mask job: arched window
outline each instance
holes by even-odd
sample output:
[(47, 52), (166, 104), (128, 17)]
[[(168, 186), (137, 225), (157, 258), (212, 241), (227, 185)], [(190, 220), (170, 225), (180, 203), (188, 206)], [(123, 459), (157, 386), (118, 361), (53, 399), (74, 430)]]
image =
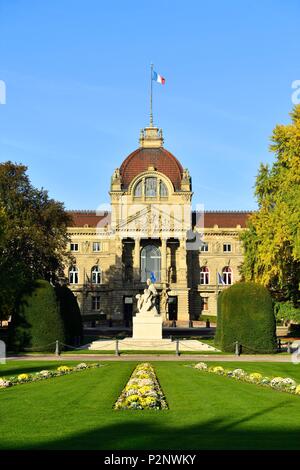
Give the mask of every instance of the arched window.
[(145, 196), (148, 197), (156, 197), (157, 195), (157, 178), (153, 177), (149, 177), (145, 179)]
[(226, 285), (231, 285), (232, 283), (232, 271), (230, 267), (228, 266), (227, 266), (223, 268), (222, 273), (222, 277), (225, 284)]
[(209, 283), (209, 271), (208, 267), (205, 266), (200, 268), (200, 284), (204, 285), (208, 285)]
[(78, 284), (78, 268), (75, 266), (71, 266), (69, 270), (69, 283), (72, 284)]
[(141, 181), (139, 181), (136, 185), (134, 191), (134, 196), (137, 197), (141, 197), (142, 195), (142, 186), (143, 182)]
[(92, 284), (101, 284), (101, 268), (100, 270), (99, 266), (94, 266), (91, 271), (91, 274)]
[(168, 190), (167, 186), (164, 181), (159, 178), (150, 176), (139, 180), (134, 187), (133, 192), (134, 197), (139, 198), (144, 196), (148, 198), (164, 198), (168, 197)]
[(141, 252), (141, 281), (144, 282), (148, 279), (155, 277), (156, 281), (160, 281), (161, 273), (161, 255), (160, 251), (158, 247), (154, 245), (146, 245)]
[(163, 181), (161, 179), (160, 181), (160, 197), (166, 197), (168, 196), (168, 192), (167, 187)]

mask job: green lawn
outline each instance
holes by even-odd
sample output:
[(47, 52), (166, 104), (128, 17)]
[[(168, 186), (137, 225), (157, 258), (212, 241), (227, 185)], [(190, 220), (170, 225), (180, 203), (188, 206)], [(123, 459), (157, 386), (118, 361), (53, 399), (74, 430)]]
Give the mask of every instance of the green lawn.
[[(22, 385), (0, 391), (0, 449), (234, 449), (300, 449), (300, 397), (295, 396), (195, 370), (178, 362), (153, 362), (161, 385), (166, 395), (170, 410), (160, 411), (113, 411), (112, 407), (137, 362), (104, 363), (105, 367), (76, 373), (35, 383)], [(267, 375), (293, 376), (300, 384), (300, 367), (289, 363), (282, 364), (278, 363), (221, 363), (226, 367), (242, 367), (248, 371), (260, 371)], [(25, 361), (10, 361), (6, 366), (0, 365), (0, 376), (9, 376), (24, 371), (32, 372), (46, 368), (58, 367), (56, 362)]]

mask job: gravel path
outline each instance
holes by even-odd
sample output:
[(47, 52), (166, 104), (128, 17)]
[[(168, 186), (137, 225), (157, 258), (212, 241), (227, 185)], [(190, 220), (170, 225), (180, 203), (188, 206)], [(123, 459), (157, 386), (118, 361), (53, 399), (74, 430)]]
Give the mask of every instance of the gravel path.
[(291, 362), (291, 355), (243, 355), (239, 356), (231, 355), (204, 355), (206, 354), (198, 355), (183, 355), (179, 356), (171, 355), (158, 355), (137, 354), (139, 355), (132, 354), (128, 355), (124, 354), (120, 356), (95, 354), (96, 355), (88, 354), (82, 354), (78, 355), (74, 354), (75, 355), (63, 355), (58, 357), (53, 355), (13, 356), (6, 359), (9, 360), (13, 360), (26, 361), (30, 360), (35, 361), (58, 361), (65, 362), (71, 360), (82, 361), (86, 360), (109, 361), (145, 361), (149, 362), (156, 361), (185, 361), (183, 362), (192, 361), (218, 361), (227, 362), (231, 361), (240, 362)]

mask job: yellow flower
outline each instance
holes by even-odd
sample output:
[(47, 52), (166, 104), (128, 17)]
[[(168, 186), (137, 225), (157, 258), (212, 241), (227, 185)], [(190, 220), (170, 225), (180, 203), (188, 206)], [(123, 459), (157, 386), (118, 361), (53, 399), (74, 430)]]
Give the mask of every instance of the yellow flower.
[(300, 395), (300, 385), (298, 385), (295, 390), (295, 393)]
[(25, 373), (21, 373), (23, 374), (18, 375), (18, 379), (19, 381), (23, 381), (28, 380), (29, 376), (29, 375)]
[(130, 403), (134, 402), (138, 402), (140, 401), (140, 397), (138, 395), (134, 394), (129, 396), (126, 398), (126, 403), (130, 404)]
[(249, 379), (254, 382), (260, 382), (262, 379), (262, 374), (258, 373), (254, 372), (256, 373), (252, 373), (249, 375)]
[(60, 365), (57, 369), (57, 371), (62, 372), (67, 372), (71, 370), (71, 368), (67, 366), (63, 365), (61, 367)]
[(146, 397), (144, 400), (147, 406), (150, 406), (156, 403), (156, 399), (153, 397)]
[(224, 368), (221, 366), (217, 366), (213, 367), (212, 371), (217, 374), (223, 374), (224, 372)]
[(148, 386), (143, 386), (139, 388), (139, 392), (141, 395), (145, 395), (148, 392), (152, 390), (152, 387)]

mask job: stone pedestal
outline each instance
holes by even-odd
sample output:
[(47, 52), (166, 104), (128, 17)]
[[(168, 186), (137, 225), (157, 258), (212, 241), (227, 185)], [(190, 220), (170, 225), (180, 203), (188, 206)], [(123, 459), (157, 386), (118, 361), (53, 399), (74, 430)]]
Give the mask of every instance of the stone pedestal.
[(155, 315), (149, 314), (137, 313), (135, 317), (133, 317), (133, 334), (132, 338), (135, 340), (162, 340), (162, 319), (161, 315)]

